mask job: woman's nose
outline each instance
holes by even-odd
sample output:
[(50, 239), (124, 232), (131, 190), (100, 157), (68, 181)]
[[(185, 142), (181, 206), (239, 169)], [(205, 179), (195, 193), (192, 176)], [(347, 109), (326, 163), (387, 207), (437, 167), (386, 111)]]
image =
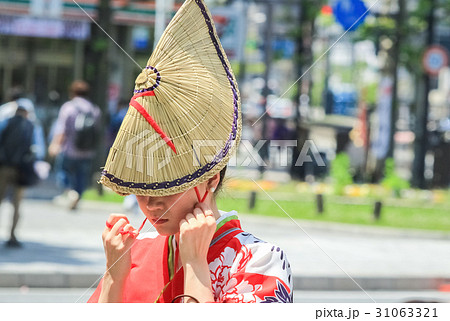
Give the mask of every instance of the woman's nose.
[(145, 207), (150, 211), (155, 211), (164, 209), (164, 203), (157, 197), (149, 197), (151, 196), (147, 197)]

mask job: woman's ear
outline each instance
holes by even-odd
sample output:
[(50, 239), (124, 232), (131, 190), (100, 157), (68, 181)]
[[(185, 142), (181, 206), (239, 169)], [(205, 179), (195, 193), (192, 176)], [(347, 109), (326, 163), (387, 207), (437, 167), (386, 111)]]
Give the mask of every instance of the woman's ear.
[(214, 192), (218, 185), (220, 180), (220, 173), (218, 173), (212, 177), (208, 180), (207, 189), (210, 190), (213, 188), (214, 189), (213, 193)]

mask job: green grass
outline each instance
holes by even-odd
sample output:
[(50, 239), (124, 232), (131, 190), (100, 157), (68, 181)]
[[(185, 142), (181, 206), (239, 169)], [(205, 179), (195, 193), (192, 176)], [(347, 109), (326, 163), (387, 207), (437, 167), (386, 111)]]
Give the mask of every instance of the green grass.
[(311, 196), (303, 199), (300, 196), (298, 201), (282, 200), (277, 201), (280, 207), (276, 203), (271, 200), (261, 199), (257, 200), (255, 208), (251, 210), (248, 209), (248, 199), (238, 198), (222, 198), (218, 199), (218, 206), (223, 210), (235, 210), (242, 213), (246, 213), (279, 217), (287, 217), (286, 213), (293, 218), (298, 219), (335, 222), (353, 224), (402, 228), (407, 228), (431, 230), (446, 231), (450, 231), (450, 211), (441, 208), (407, 207), (403, 207), (388, 205), (383, 206), (380, 220), (375, 222), (373, 218), (373, 204), (350, 204), (338, 203), (332, 200), (325, 199), (324, 211), (321, 215), (317, 214), (315, 203)]
[[(450, 211), (447, 203), (440, 205), (434, 205), (423, 200), (385, 199), (380, 220), (374, 221), (372, 214), (375, 198), (361, 197), (356, 198), (329, 196), (324, 197), (325, 212), (319, 216), (317, 213), (314, 193), (306, 194), (292, 193), (292, 185), (288, 188), (284, 187), (268, 193), (274, 197), (282, 209), (274, 202), (262, 193), (258, 193), (255, 209), (249, 210), (248, 205), (248, 192), (231, 193), (225, 192), (217, 198), (219, 208), (226, 211), (235, 210), (242, 213), (286, 218), (285, 210), (292, 218), (299, 219), (376, 226), (444, 231), (450, 231)], [(109, 191), (105, 191), (104, 195), (100, 197), (94, 189), (88, 191), (83, 195), (83, 199), (119, 203), (123, 201), (123, 197)]]
[(112, 192), (105, 190), (103, 196), (99, 196), (97, 190), (95, 189), (88, 189), (83, 195), (83, 199), (88, 200), (95, 201), (99, 201), (115, 203), (119, 203), (123, 202), (124, 197)]

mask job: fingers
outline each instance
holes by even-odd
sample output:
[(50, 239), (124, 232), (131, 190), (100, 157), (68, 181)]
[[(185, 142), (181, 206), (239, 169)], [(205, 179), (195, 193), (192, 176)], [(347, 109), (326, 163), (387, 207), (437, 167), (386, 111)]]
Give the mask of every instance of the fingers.
[(180, 221), (180, 256), (182, 264), (195, 263), (202, 262), (206, 259), (210, 243), (215, 231), (216, 223), (212, 210), (205, 205), (196, 204), (198, 205), (193, 209), (192, 213), (187, 214), (185, 218)]
[(199, 210), (201, 210), (203, 215), (204, 215), (204, 219), (203, 224), (207, 225), (208, 227), (212, 228), (216, 226), (216, 219), (215, 219), (213, 211), (204, 203), (198, 203), (195, 208), (194, 211)]
[(193, 213), (187, 214), (185, 218), (180, 221), (179, 225), (181, 230), (185, 230), (191, 228), (200, 227), (204, 225), (211, 227), (216, 225), (216, 222), (213, 211), (205, 205), (200, 203), (194, 208)]
[(129, 236), (134, 238), (137, 237), (138, 233), (138, 232), (131, 224), (127, 224), (123, 229), (123, 234), (122, 232), (118, 232), (121, 233), (123, 235), (129, 235)]
[(128, 224), (122, 229), (126, 232), (137, 232), (137, 230), (130, 224)]
[(126, 220), (122, 218), (115, 223), (111, 230), (111, 232), (114, 236), (115, 235), (119, 234), (119, 231), (123, 230), (123, 229), (129, 222)]
[(195, 215), (191, 213), (190, 213), (188, 214), (187, 214), (185, 218), (187, 222), (191, 224), (195, 223), (196, 219)]
[(202, 224), (205, 222), (205, 216), (201, 208), (194, 208), (193, 213), (188, 213), (185, 218), (181, 221), (180, 222), (180, 227), (184, 224), (188, 224), (191, 226), (195, 226), (199, 224), (201, 225)]
[(197, 205), (196, 203), (196, 208), (199, 208), (203, 212), (206, 217), (210, 216), (214, 217), (214, 213), (213, 212), (209, 207), (209, 206), (204, 203), (198, 203)]
[(121, 219), (122, 219), (126, 220), (127, 223), (129, 223), (129, 221), (126, 215), (122, 214), (111, 214), (108, 219), (107, 218), (106, 224), (109, 229), (113, 229), (111, 228)]
[(120, 214), (111, 214), (106, 222), (106, 226), (102, 234), (102, 238), (106, 241), (106, 240), (111, 241), (112, 238), (119, 235), (123, 236), (124, 241), (128, 236), (136, 237), (138, 234), (136, 230), (132, 227), (126, 215)]
[(193, 215), (194, 215), (197, 222), (201, 224), (205, 222), (205, 215), (202, 209), (197, 207), (193, 209)]

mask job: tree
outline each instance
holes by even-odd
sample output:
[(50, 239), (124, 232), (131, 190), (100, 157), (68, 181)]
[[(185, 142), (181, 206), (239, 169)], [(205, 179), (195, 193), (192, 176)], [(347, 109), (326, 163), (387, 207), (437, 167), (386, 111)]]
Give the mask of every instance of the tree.
[[(413, 172), (413, 185), (423, 188), (425, 187), (423, 174), (424, 170), (424, 161), (426, 150), (427, 132), (426, 128), (428, 109), (428, 93), (430, 89), (429, 80), (422, 66), (422, 58), (427, 46), (433, 43), (435, 12), (440, 12), (440, 16), (449, 23), (450, 4), (446, 1), (438, 0), (424, 0), (412, 1), (398, 0), (399, 9), (397, 13), (387, 14), (377, 14), (374, 19), (369, 20), (358, 32), (359, 36), (357, 40), (370, 39), (380, 48), (380, 41), (384, 38), (390, 39), (394, 45), (387, 51), (388, 57), (384, 71), (392, 75), (394, 80), (391, 126), (389, 157), (393, 157), (393, 140), (397, 115), (397, 109), (398, 101), (396, 93), (397, 79), (397, 73), (400, 66), (405, 67), (415, 80), (417, 86), (415, 103), (412, 108), (416, 113), (418, 120), (415, 126), (416, 139), (415, 144), (415, 158)], [(425, 88), (421, 91), (417, 89)], [(383, 165), (384, 160), (380, 160)]]
[(291, 35), (296, 43), (296, 49), (295, 62), (297, 73), (297, 79), (301, 78), (296, 87), (296, 92), (294, 96), (295, 114), (295, 137), (297, 144), (293, 151), (293, 159), (290, 172), (292, 178), (303, 179), (305, 176), (304, 167), (299, 167), (295, 166), (296, 160), (299, 157), (301, 149), (308, 137), (306, 129), (302, 127), (302, 122), (299, 111), (299, 101), (302, 94), (310, 96), (310, 92), (312, 87), (311, 78), (309, 74), (305, 74), (308, 69), (313, 63), (312, 45), (315, 28), (314, 28), (316, 19), (318, 16), (322, 7), (327, 1), (323, 0), (316, 1), (312, 0), (304, 0), (299, 3), (300, 11), (298, 22), (292, 30)]

